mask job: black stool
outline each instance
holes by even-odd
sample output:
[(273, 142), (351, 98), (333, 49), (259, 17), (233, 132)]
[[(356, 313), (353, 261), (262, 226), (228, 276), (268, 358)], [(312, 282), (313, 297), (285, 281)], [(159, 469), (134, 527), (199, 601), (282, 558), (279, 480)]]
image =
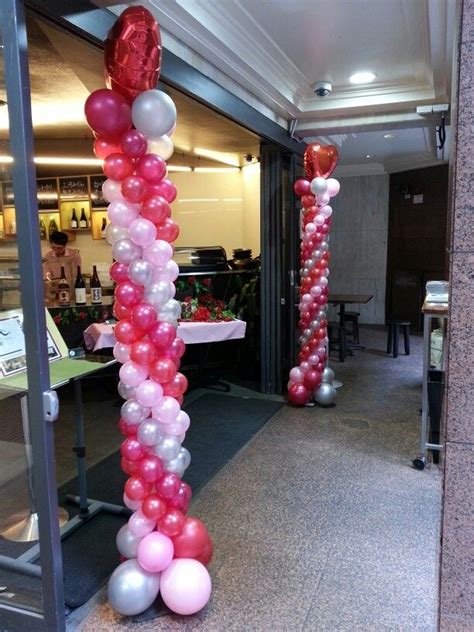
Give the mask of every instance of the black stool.
[(404, 338), (405, 355), (410, 355), (410, 346), (409, 331), (410, 321), (406, 320), (401, 320), (391, 319), (387, 321), (388, 331), (387, 350), (387, 354), (393, 353), (392, 354), (394, 358), (398, 357), (399, 331), (402, 330)]
[[(347, 354), (347, 345), (346, 330), (344, 326), (341, 326), (339, 322), (329, 322), (328, 325), (329, 350), (337, 344), (338, 351), (339, 357), (340, 362), (344, 362)], [(337, 331), (337, 343), (334, 342), (333, 334)]]
[[(351, 324), (351, 331), (346, 332), (352, 336), (353, 342), (359, 346), (359, 328), (358, 317), (360, 314), (359, 312), (351, 311), (344, 311), (344, 324), (348, 323)], [(338, 312), (338, 315), (341, 316), (341, 312)]]

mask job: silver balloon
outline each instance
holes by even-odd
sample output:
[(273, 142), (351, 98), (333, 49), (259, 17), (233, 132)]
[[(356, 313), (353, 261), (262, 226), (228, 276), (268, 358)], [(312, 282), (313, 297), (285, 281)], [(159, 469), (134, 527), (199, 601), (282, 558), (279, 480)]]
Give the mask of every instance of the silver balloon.
[(134, 386), (130, 386), (125, 384), (121, 381), (119, 381), (118, 388), (118, 392), (120, 396), (124, 399), (128, 400), (134, 398), (136, 393), (136, 387)]
[(172, 436), (166, 435), (161, 440), (156, 446), (154, 451), (156, 456), (160, 457), (165, 461), (169, 461), (176, 458), (180, 452), (181, 446), (180, 442), (176, 436)]
[(165, 160), (168, 160), (172, 155), (174, 151), (174, 147), (173, 142), (167, 135), (163, 135), (163, 136), (156, 138), (148, 140), (147, 149), (147, 153), (157, 154)]
[(136, 259), (130, 263), (128, 271), (129, 276), (131, 280), (137, 284), (144, 286), (152, 280), (154, 271), (153, 266), (150, 262), (140, 259)]
[(156, 419), (150, 418), (144, 420), (139, 426), (137, 432), (137, 439), (143, 444), (147, 446), (154, 446), (158, 444), (163, 438), (163, 432), (159, 423)]
[(142, 248), (138, 246), (128, 238), (123, 238), (114, 243), (112, 247), (112, 257), (117, 261), (125, 264), (129, 264), (135, 259), (141, 257), (142, 252)]
[(172, 99), (165, 93), (159, 90), (152, 89), (142, 92), (134, 101), (132, 108), (132, 120), (135, 127), (147, 137), (151, 139), (167, 134), (172, 129), (176, 122), (176, 108)]
[(181, 304), (174, 299), (170, 299), (159, 311), (158, 316), (158, 320), (175, 324), (181, 315)]
[(328, 383), (332, 384), (333, 380), (334, 380), (335, 374), (333, 370), (329, 367), (327, 365), (323, 371), (321, 379), (322, 383)]
[(162, 281), (157, 283), (152, 283), (146, 286), (144, 294), (145, 301), (155, 307), (155, 309), (159, 310), (164, 307), (167, 302), (171, 299), (172, 293), (170, 284), (166, 282)]
[(328, 239), (326, 236), (326, 240), (321, 242), (321, 248), (323, 251), (327, 251), (329, 247), (329, 245), (327, 239)]
[(301, 277), (307, 277), (310, 273), (310, 269), (306, 267), (302, 269)]
[(105, 232), (105, 237), (106, 241), (109, 245), (113, 245), (119, 240), (128, 237), (128, 229), (117, 225), (111, 222), (107, 226)]
[(138, 403), (137, 399), (129, 399), (122, 405), (121, 410), (121, 415), (126, 422), (130, 424), (137, 424), (144, 420), (150, 413), (150, 409)]
[(320, 249), (317, 249), (313, 251), (312, 256), (313, 257), (317, 260), (322, 257), (322, 253)]
[(327, 383), (321, 383), (321, 385), (315, 389), (313, 396), (316, 402), (322, 406), (332, 406), (335, 402), (336, 397), (337, 393), (336, 389), (331, 384)]
[(130, 616), (139, 614), (143, 612), (152, 605), (158, 595), (160, 584), (160, 573), (151, 573), (144, 570), (136, 559), (131, 559), (122, 563), (115, 569), (110, 578), (108, 586), (108, 599), (113, 609), (120, 614)]
[(185, 469), (190, 466), (191, 460), (191, 455), (188, 449), (184, 447), (182, 447), (178, 456), (182, 458), (183, 460)]
[(153, 280), (156, 282), (163, 281), (171, 283), (175, 281), (179, 274), (179, 267), (175, 261), (171, 259), (167, 263), (164, 268), (155, 268), (154, 273)]
[(183, 460), (179, 455), (173, 459), (164, 462), (163, 465), (165, 471), (177, 474), (180, 478), (183, 476), (185, 469)]
[(310, 327), (313, 331), (319, 328), (320, 324), (320, 321), (318, 320), (314, 320), (310, 322)]
[(124, 524), (120, 529), (117, 534), (116, 539), (116, 545), (118, 550), (120, 554), (127, 558), (135, 558), (137, 555), (137, 548), (139, 543), (142, 538), (138, 537), (131, 533), (129, 529), (128, 524)]

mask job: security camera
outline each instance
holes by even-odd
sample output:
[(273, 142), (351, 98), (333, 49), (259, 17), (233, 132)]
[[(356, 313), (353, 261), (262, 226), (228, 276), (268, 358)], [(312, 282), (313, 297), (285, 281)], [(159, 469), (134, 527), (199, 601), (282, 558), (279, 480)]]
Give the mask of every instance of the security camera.
[(322, 98), (327, 96), (331, 93), (332, 89), (332, 83), (328, 82), (318, 82), (313, 85), (313, 90), (317, 96)]

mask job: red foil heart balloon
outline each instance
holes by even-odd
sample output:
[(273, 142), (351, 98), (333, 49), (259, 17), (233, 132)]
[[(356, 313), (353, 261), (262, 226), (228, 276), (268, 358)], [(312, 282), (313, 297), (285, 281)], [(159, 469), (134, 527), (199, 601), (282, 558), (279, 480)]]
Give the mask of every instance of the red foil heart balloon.
[(105, 41), (104, 52), (106, 80), (107, 86), (123, 95), (130, 102), (142, 91), (155, 88), (159, 78), (162, 48), (158, 23), (148, 10), (140, 6), (136, 6), (125, 9), (109, 32)]
[(304, 155), (304, 167), (306, 178), (310, 181), (316, 177), (328, 178), (332, 173), (336, 167), (338, 162), (339, 156), (337, 148), (333, 145), (322, 146), (320, 143), (316, 142), (307, 146)]

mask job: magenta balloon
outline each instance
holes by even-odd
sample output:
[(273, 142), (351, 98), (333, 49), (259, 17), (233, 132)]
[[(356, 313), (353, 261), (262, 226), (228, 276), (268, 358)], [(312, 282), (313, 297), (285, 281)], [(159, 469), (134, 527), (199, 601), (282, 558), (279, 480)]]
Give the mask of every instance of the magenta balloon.
[(111, 277), (114, 281), (118, 283), (129, 280), (128, 271), (128, 265), (118, 262), (114, 262), (109, 269), (109, 273)]
[(134, 324), (142, 330), (146, 331), (152, 327), (155, 323), (157, 319), (157, 315), (156, 311), (152, 305), (145, 303), (141, 303), (133, 307), (131, 318)]
[(167, 568), (173, 559), (174, 551), (174, 547), (173, 542), (170, 538), (163, 534), (158, 532), (152, 532), (144, 537), (139, 543), (137, 550), (137, 559), (142, 568), (150, 572), (160, 572)]
[(147, 139), (142, 133), (135, 129), (130, 129), (123, 134), (120, 140), (121, 148), (124, 153), (132, 158), (139, 158), (145, 155), (147, 147)]
[[(171, 210), (168, 202), (162, 195), (152, 195), (145, 200), (142, 206), (141, 213), (144, 218), (146, 218), (156, 224), (162, 224), (171, 214)], [(150, 192), (150, 185), (148, 188), (148, 192)]]
[(105, 160), (103, 166), (104, 173), (110, 180), (120, 181), (133, 174), (135, 167), (133, 159), (126, 155), (121, 153), (115, 153), (109, 155)]
[(154, 154), (146, 154), (137, 161), (136, 169), (138, 174), (148, 182), (158, 184), (163, 179), (166, 174), (166, 162), (161, 157)]
[(146, 197), (148, 193), (148, 186), (146, 182), (142, 177), (135, 175), (130, 175), (123, 180), (121, 187), (121, 192), (124, 198), (128, 201), (137, 204), (142, 202)]
[(118, 141), (122, 135), (126, 130), (130, 129), (132, 124), (130, 106), (122, 95), (108, 89), (99, 89), (90, 94), (85, 103), (85, 114), (88, 124), (95, 133), (101, 137), (109, 141)]
[(176, 336), (176, 330), (172, 323), (157, 321), (147, 332), (149, 338), (157, 348), (159, 351), (166, 350), (173, 342)]
[(176, 199), (177, 195), (177, 188), (171, 180), (164, 178), (159, 184), (155, 184), (151, 185), (149, 191), (155, 195), (159, 195), (163, 197), (168, 203), (172, 203)]
[(133, 307), (139, 304), (142, 300), (144, 291), (142, 287), (129, 281), (127, 281), (118, 284), (115, 290), (115, 297), (123, 306), (128, 307)]

